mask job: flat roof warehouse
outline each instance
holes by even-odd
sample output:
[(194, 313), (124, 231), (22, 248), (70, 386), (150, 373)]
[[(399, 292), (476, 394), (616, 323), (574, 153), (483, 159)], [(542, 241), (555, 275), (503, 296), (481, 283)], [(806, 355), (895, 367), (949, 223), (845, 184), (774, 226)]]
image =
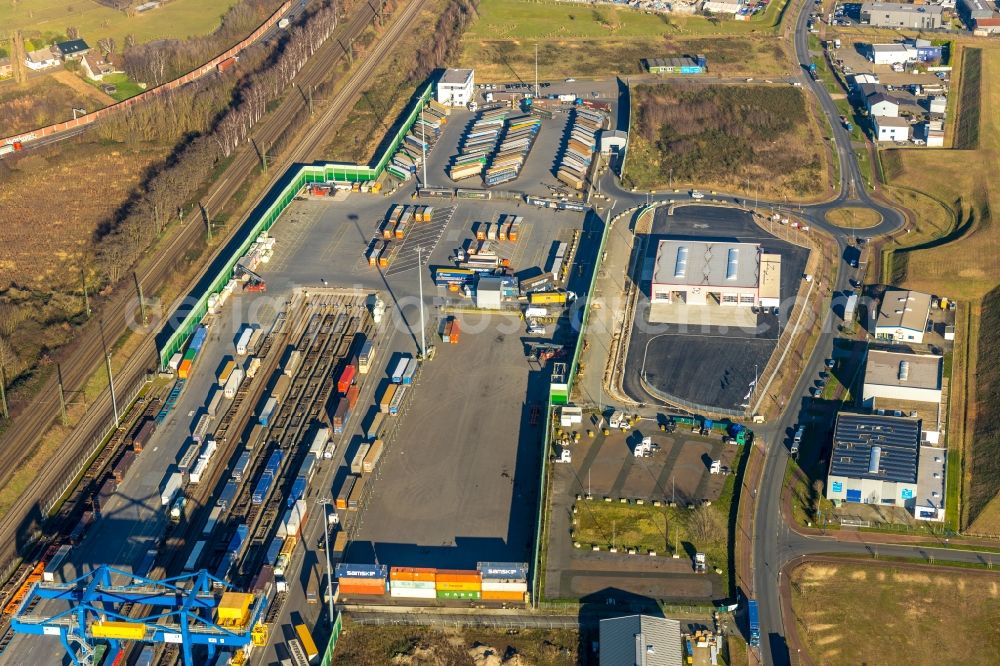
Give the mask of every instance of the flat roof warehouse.
[(659, 244), (653, 278), (654, 283), (699, 286), (734, 287), (758, 287), (759, 279), (760, 246), (752, 243), (735, 243), (682, 240), (661, 240)]

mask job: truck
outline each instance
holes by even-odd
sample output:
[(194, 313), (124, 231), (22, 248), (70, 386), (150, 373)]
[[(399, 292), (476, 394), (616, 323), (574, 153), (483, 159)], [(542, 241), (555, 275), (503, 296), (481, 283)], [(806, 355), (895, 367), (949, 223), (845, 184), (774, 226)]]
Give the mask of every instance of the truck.
[(748, 600), (749, 644), (752, 647), (760, 647), (760, 629), (758, 604), (756, 600)]
[(295, 632), (303, 647), (308, 661), (315, 660), (319, 653), (310, 631), (304, 623), (299, 623), (294, 626)]
[(402, 376), (402, 382), (404, 385), (408, 385), (412, 384), (418, 365), (417, 360), (411, 358)]
[(392, 382), (395, 384), (401, 384), (403, 381), (403, 377), (409, 364), (410, 358), (409, 356), (404, 356), (399, 359), (392, 374)]
[(186, 498), (182, 495), (175, 500), (170, 510), (170, 521), (174, 524), (179, 524), (184, 514), (184, 509), (186, 505)]
[(310, 604), (316, 604), (319, 600), (318, 592), (319, 582), (318, 577), (314, 571), (310, 575), (306, 591), (306, 601)]
[(181, 487), (182, 479), (180, 472), (173, 472), (168, 476), (161, 493), (161, 505), (165, 507), (171, 504)]
[(817, 67), (816, 63), (810, 62), (806, 67), (809, 73), (810, 77), (814, 80), (818, 80), (818, 74)]
[(800, 446), (804, 437), (805, 429), (805, 425), (799, 425), (794, 433), (790, 450), (790, 454), (793, 459), (797, 458)]

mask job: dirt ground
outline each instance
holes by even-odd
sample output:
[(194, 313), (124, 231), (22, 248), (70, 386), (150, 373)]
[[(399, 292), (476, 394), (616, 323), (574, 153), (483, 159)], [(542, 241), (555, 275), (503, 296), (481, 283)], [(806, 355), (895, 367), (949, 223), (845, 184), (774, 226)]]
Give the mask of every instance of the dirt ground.
[(533, 666), (537, 665), (568, 666), (586, 662), (578, 659), (580, 632), (565, 629), (551, 630), (486, 629), (405, 625), (363, 625), (347, 620), (335, 651), (335, 662), (340, 665), (395, 664), (399, 665), (444, 666), (460, 665), (479, 666)]
[(84, 97), (88, 98), (101, 107), (116, 103), (114, 98), (106, 94), (98, 88), (87, 83), (81, 78), (75, 74), (63, 69), (58, 69), (51, 75), (61, 83), (71, 88)]
[(790, 576), (794, 615), (798, 633), (814, 663), (827, 665), (846, 664), (992, 664), (1000, 652), (1000, 635), (995, 629), (1000, 618), (1000, 573), (943, 567), (918, 567), (888, 564), (830, 563), (825, 561), (807, 563), (795, 569)]

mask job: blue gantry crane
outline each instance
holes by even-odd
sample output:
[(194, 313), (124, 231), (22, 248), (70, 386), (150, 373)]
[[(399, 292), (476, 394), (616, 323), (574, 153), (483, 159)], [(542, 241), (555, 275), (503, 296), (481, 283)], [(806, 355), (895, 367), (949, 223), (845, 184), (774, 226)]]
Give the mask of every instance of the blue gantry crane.
[[(181, 645), (184, 665), (193, 666), (192, 646), (205, 645), (210, 659), (218, 648), (240, 649), (253, 644), (266, 643), (266, 631), (260, 621), (267, 604), (266, 596), (232, 592), (228, 583), (209, 574), (205, 570), (162, 580), (149, 579), (106, 565), (102, 565), (76, 579), (63, 583), (41, 581), (32, 585), (10, 623), (15, 632), (35, 635), (58, 636), (74, 665), (83, 666), (91, 664), (97, 642), (107, 640), (109, 663), (113, 662), (121, 649), (121, 641), (128, 640), (151, 643), (172, 643)], [(126, 603), (131, 607), (150, 607), (149, 614), (133, 618), (122, 612)]]

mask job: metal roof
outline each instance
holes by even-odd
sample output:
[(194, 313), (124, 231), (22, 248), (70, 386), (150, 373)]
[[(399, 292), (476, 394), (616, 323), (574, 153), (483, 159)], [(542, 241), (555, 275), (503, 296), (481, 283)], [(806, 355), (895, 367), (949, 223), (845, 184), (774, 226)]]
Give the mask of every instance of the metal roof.
[(942, 357), (937, 355), (917, 354), (877, 350), (870, 350), (866, 365), (865, 384), (917, 388), (935, 390), (941, 389)]
[(56, 47), (63, 55), (68, 55), (85, 51), (90, 49), (89, 45), (82, 38), (58, 43), (57, 42)]
[[(923, 333), (929, 315), (931, 296), (920, 292), (899, 290), (891, 290), (884, 293), (875, 328), (903, 328)], [(882, 125), (884, 121), (903, 120), (894, 118), (880, 118), (876, 121)], [(884, 122), (887, 126), (894, 123)]]
[[(683, 239), (679, 240), (661, 240), (658, 245), (652, 283), (699, 286), (734, 287), (755, 287), (759, 286), (760, 248), (759, 244), (708, 241)], [(731, 265), (731, 259), (735, 259), (735, 266)]]
[(473, 74), (473, 69), (446, 69), (440, 80), (440, 83), (461, 85), (466, 83)]
[[(847, 413), (842, 412), (837, 416), (830, 469), (830, 475), (862, 479), (871, 479), (916, 484), (920, 441), (920, 420), (911, 418)], [(876, 454), (878, 471), (874, 473), (869, 472), (869, 466), (873, 464), (873, 449), (877, 449)]]
[(599, 627), (600, 666), (681, 666), (683, 654), (680, 632), (680, 624), (677, 620), (643, 615), (633, 615), (617, 618), (601, 619)]
[(869, 12), (881, 11), (882, 12), (897, 12), (910, 13), (933, 14), (940, 14), (943, 10), (942, 6), (926, 5), (917, 5), (905, 3), (864, 3), (862, 6), (862, 11)]

